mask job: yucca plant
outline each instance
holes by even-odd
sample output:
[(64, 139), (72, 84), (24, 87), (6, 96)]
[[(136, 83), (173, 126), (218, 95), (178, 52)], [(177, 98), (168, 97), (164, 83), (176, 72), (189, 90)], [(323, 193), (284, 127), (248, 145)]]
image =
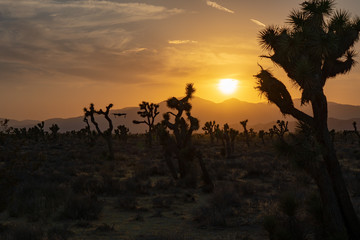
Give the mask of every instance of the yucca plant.
[(331, 229), (336, 236), (348, 234), (350, 239), (360, 239), (360, 224), (351, 202), (331, 138), (329, 132), (327, 123), (328, 117), (327, 100), (323, 90), (328, 79), (349, 72), (355, 64), (353, 46), (359, 40), (360, 18), (351, 18), (347, 11), (334, 11), (334, 0), (310, 0), (302, 3), (300, 10), (293, 10), (288, 19), (288, 27), (270, 26), (260, 32), (260, 44), (269, 54), (263, 57), (267, 58), (285, 70), (288, 76), (302, 93), (301, 104), (311, 104), (313, 112), (312, 116), (305, 113), (295, 107), (292, 98), (285, 85), (268, 71), (261, 67), (261, 71), (255, 76), (258, 81), (257, 89), (272, 103), (276, 104), (284, 115), (290, 115), (308, 125), (314, 132), (316, 140), (321, 147), (322, 160), (326, 166), (325, 171), (319, 171), (318, 174), (322, 174), (327, 183), (321, 183), (321, 187), (334, 193), (336, 198), (327, 200), (321, 191), (325, 211), (331, 221)]

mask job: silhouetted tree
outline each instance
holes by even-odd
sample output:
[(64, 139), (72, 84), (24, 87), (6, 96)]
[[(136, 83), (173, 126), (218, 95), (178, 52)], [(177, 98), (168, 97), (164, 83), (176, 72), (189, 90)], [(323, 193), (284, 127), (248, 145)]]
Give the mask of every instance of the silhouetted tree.
[(264, 137), (266, 134), (264, 130), (260, 130), (258, 134), (259, 138), (261, 139), (263, 144), (265, 145)]
[[(90, 119), (94, 126), (98, 134), (104, 138), (108, 146), (109, 152), (109, 157), (110, 159), (114, 159), (114, 155), (112, 141), (112, 136), (113, 126), (111, 118), (109, 116), (110, 110), (113, 106), (113, 104), (109, 104), (104, 112), (101, 108), (100, 110), (95, 110), (94, 105), (92, 102), (88, 110), (85, 106), (84, 111), (85, 115), (84, 117), (86, 118), (90, 117)], [(108, 129), (102, 132), (100, 129), (98, 124), (95, 119), (95, 114), (104, 116), (108, 123)]]
[(360, 144), (360, 134), (358, 130), (357, 129), (357, 125), (356, 121), (353, 122), (354, 132), (357, 137), (358, 137), (359, 141)]
[(144, 124), (148, 125), (148, 130), (147, 137), (148, 141), (147, 141), (149, 146), (151, 147), (152, 145), (152, 135), (154, 126), (154, 122), (156, 117), (159, 113), (158, 111), (159, 105), (157, 104), (147, 102), (143, 101), (139, 106), (141, 111), (136, 112), (143, 118), (145, 118), (145, 120), (141, 121), (133, 120), (133, 123), (136, 124), (140, 124), (144, 123)]
[[(359, 18), (352, 20), (346, 11), (333, 11), (334, 1), (330, 0), (312, 0), (301, 3), (301, 10), (293, 10), (288, 20), (290, 27), (284, 27), (270, 26), (260, 32), (260, 43), (265, 50), (269, 51), (269, 55), (263, 57), (268, 58), (284, 69), (288, 76), (302, 93), (301, 104), (312, 104), (313, 117), (295, 108), (290, 94), (283, 83), (277, 79), (267, 70), (261, 69), (260, 73), (255, 76), (258, 80), (257, 89), (266, 96), (269, 101), (277, 105), (281, 112), (292, 116), (310, 126), (313, 130), (317, 141), (321, 146), (321, 151), (326, 171), (319, 171), (327, 181), (318, 185), (326, 216), (329, 220), (330, 229), (334, 236), (345, 236), (347, 231), (351, 239), (360, 239), (360, 224), (351, 202), (330, 135), (327, 124), (328, 115), (327, 100), (323, 90), (328, 79), (337, 75), (349, 72), (354, 65), (354, 57), (355, 53), (352, 49), (355, 43), (359, 38), (360, 22)], [(332, 198), (333, 194), (337, 197)]]
[(246, 143), (249, 148), (250, 142), (250, 138), (249, 133), (247, 129), (247, 125), (248, 119), (245, 120), (240, 122), (240, 123), (243, 127), (244, 130), (243, 133), (244, 134)]
[(58, 132), (60, 128), (59, 127), (57, 124), (52, 124), (51, 128), (50, 126), (49, 129), (51, 132), (51, 136), (55, 139), (57, 138)]
[(9, 130), (8, 124), (10, 120), (8, 119), (2, 119), (4, 120), (0, 120), (0, 133), (8, 133), (8, 128)]
[[(213, 184), (203, 161), (201, 152), (194, 147), (192, 143), (192, 133), (199, 129), (199, 123), (198, 119), (192, 116), (191, 113), (192, 106), (189, 102), (195, 90), (193, 87), (193, 84), (186, 84), (186, 96), (180, 100), (174, 97), (167, 99), (167, 106), (171, 109), (175, 110), (177, 112), (168, 112), (163, 115), (164, 119), (163, 124), (173, 132), (175, 139), (176, 147), (177, 148), (173, 149), (177, 157), (180, 175), (181, 178), (184, 178), (190, 175), (191, 166), (194, 162), (194, 159), (197, 158), (199, 162), (203, 175), (203, 180), (212, 190)], [(168, 151), (166, 157), (171, 157), (171, 152)], [(175, 118), (171, 122), (171, 116)], [(186, 117), (185, 119), (183, 115), (185, 113)]]
[(281, 120), (277, 120), (276, 124), (274, 125), (273, 126), (272, 131), (273, 129), (273, 134), (277, 135), (280, 140), (283, 141), (284, 141), (284, 137), (285, 133), (289, 131), (288, 128), (288, 121), (284, 122), (286, 121)]
[(210, 140), (212, 145), (213, 144), (215, 136), (215, 134), (216, 122), (214, 121), (209, 121), (205, 123), (203, 128), (201, 129), (204, 130), (204, 131), (206, 135), (209, 134), (210, 136)]
[(128, 128), (124, 125), (119, 125), (115, 130), (115, 134), (119, 137), (120, 141), (125, 142), (127, 142), (129, 130), (129, 128)]

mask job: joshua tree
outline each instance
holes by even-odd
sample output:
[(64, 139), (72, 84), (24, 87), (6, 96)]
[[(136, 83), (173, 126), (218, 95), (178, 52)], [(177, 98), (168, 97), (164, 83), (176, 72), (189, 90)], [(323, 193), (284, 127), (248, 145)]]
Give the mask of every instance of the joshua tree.
[(55, 139), (57, 138), (57, 135), (60, 128), (59, 127), (57, 124), (52, 124), (51, 128), (50, 126), (49, 129), (51, 132), (52, 137)]
[[(175, 139), (175, 143), (176, 147), (173, 149), (177, 157), (180, 175), (182, 179), (190, 175), (191, 166), (194, 162), (194, 158), (198, 158), (199, 163), (202, 170), (204, 182), (210, 187), (212, 188), (213, 184), (210, 178), (202, 158), (201, 152), (196, 149), (193, 145), (191, 140), (193, 131), (199, 130), (199, 122), (197, 118), (191, 116), (191, 112), (192, 106), (189, 101), (195, 91), (192, 84), (186, 84), (186, 96), (180, 100), (174, 97), (167, 99), (167, 106), (171, 109), (176, 110), (176, 113), (170, 112), (165, 113), (163, 116), (164, 117), (163, 124), (173, 132)], [(166, 156), (167, 158), (171, 157), (171, 153), (168, 150)], [(170, 119), (172, 115), (175, 121), (171, 122)], [(184, 118), (183, 113), (186, 115), (186, 119)], [(169, 159), (166, 161), (169, 162)]]
[(119, 137), (120, 141), (125, 142), (127, 142), (128, 135), (129, 129), (130, 128), (128, 128), (124, 125), (119, 125), (115, 130), (115, 134)]
[(45, 134), (44, 127), (45, 124), (43, 120), (42, 122), (37, 124), (36, 126), (39, 131), (41, 137), (44, 137)]
[(159, 106), (158, 104), (150, 103), (143, 101), (139, 106), (141, 111), (136, 112), (143, 118), (145, 118), (145, 120), (141, 121), (134, 120), (133, 123), (135, 124), (139, 124), (143, 123), (147, 125), (148, 125), (148, 134), (147, 132), (148, 140), (148, 144), (151, 148), (152, 144), (152, 134), (154, 126), (154, 122), (156, 117), (159, 113), (158, 110)]
[(357, 128), (357, 124), (355, 120), (353, 123), (353, 125), (354, 131), (353, 131), (358, 138), (359, 142), (360, 145), (360, 134)]
[(243, 132), (244, 134), (246, 143), (249, 148), (250, 142), (250, 138), (249, 133), (247, 129), (247, 125), (248, 119), (245, 120), (240, 122), (240, 123), (243, 127), (244, 128), (244, 132)]
[(209, 121), (205, 123), (203, 128), (201, 129), (205, 131), (205, 134), (209, 134), (210, 136), (211, 144), (213, 144), (215, 136), (215, 131), (216, 125), (215, 121)]
[(298, 86), (302, 94), (301, 104), (311, 104), (313, 113), (311, 116), (301, 111), (294, 106), (292, 98), (285, 85), (268, 71), (261, 67), (260, 73), (255, 76), (258, 80), (257, 89), (272, 103), (276, 104), (282, 113), (290, 115), (298, 120), (307, 124), (314, 132), (316, 140), (321, 147), (322, 160), (326, 167), (326, 171), (319, 171), (318, 174), (323, 174), (322, 178), (327, 180), (328, 185), (323, 182), (318, 184), (325, 215), (330, 221), (330, 228), (334, 235), (347, 235), (352, 239), (360, 239), (360, 225), (349, 196), (327, 125), (328, 115), (327, 100), (323, 89), (328, 79), (350, 71), (355, 64), (353, 46), (359, 37), (360, 25), (360, 18), (351, 19), (346, 11), (333, 11), (334, 1), (330, 0), (311, 0), (301, 3), (301, 10), (293, 10), (288, 20), (290, 27), (282, 27), (270, 26), (260, 32), (260, 43), (265, 50), (269, 51), (269, 55), (263, 57), (271, 59), (277, 66), (282, 67), (294, 84)]
[(3, 139), (3, 135), (6, 133), (8, 133), (8, 128), (9, 130), (8, 125), (9, 119), (2, 119), (4, 120), (0, 120), (0, 144), (3, 144), (4, 140)]
[(258, 134), (259, 138), (261, 139), (263, 144), (265, 145), (264, 137), (266, 134), (264, 130), (260, 130)]
[(284, 122), (286, 121), (281, 120), (277, 120), (276, 125), (273, 125), (273, 134), (277, 135), (281, 141), (284, 141), (284, 137), (285, 133), (289, 131), (288, 128), (288, 121)]
[(230, 128), (229, 132), (230, 136), (231, 152), (233, 153), (235, 150), (235, 140), (238, 135), (239, 135), (239, 131), (236, 130), (232, 128)]
[(221, 131), (220, 129), (221, 133), (222, 138), (221, 138), (224, 151), (225, 156), (228, 158), (230, 158), (232, 156), (232, 152), (230, 140), (230, 133), (229, 128), (230, 130), (228, 123), (224, 124), (223, 128)]
[(223, 146), (224, 154), (226, 157), (227, 158), (231, 158), (233, 153), (235, 149), (235, 140), (237, 135), (239, 135), (239, 131), (229, 127), (230, 126), (226, 123), (221, 131), (219, 128), (219, 134), (221, 137), (222, 144)]
[(0, 120), (0, 133), (8, 133), (8, 128), (9, 130), (8, 124), (10, 120), (8, 119), (2, 119), (4, 120)]
[[(109, 157), (110, 159), (114, 159), (114, 155), (112, 141), (112, 136), (113, 126), (111, 118), (109, 116), (110, 110), (113, 106), (113, 104), (109, 104), (104, 112), (101, 108), (100, 110), (95, 110), (94, 105), (95, 104), (91, 103), (89, 109), (85, 108), (84, 107), (85, 118), (83, 119), (87, 119), (89, 117), (95, 128), (98, 134), (103, 137), (106, 141), (108, 146), (109, 152)], [(98, 124), (95, 119), (95, 114), (100, 115), (104, 115), (104, 116), (107, 121), (109, 126), (108, 129), (102, 132), (100, 129)]]

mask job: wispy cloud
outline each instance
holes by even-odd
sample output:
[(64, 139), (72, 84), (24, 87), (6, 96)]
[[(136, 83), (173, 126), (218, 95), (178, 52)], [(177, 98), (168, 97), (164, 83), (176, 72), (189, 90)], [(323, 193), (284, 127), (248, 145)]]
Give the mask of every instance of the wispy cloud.
[(250, 19), (252, 22), (260, 26), (265, 27), (267, 26), (263, 23), (255, 19)]
[[(130, 31), (125, 25), (141, 21), (158, 20), (165, 19), (171, 16), (182, 13), (183, 9), (171, 8), (143, 3), (121, 3), (117, 1), (107, 0), (100, 1), (86, 0), (0, 0), (0, 50), (1, 54), (0, 67), (2, 74), (12, 76), (17, 79), (24, 78), (27, 73), (36, 72), (44, 78), (53, 79), (56, 74), (65, 74), (72, 76), (94, 71), (95, 66), (99, 69), (106, 66), (102, 65), (103, 57), (117, 63), (120, 55), (138, 53), (148, 54), (145, 47), (136, 42), (136, 35), (134, 30)], [(111, 72), (101, 69), (98, 74), (89, 74), (88, 78), (99, 78), (101, 72)], [(0, 82), (5, 81), (5, 78), (1, 78)], [(76, 70), (70, 72), (76, 65)]]
[(219, 10), (224, 11), (230, 13), (234, 14), (233, 13), (235, 12), (231, 10), (218, 4), (215, 2), (208, 0), (206, 2), (208, 6), (210, 6)]
[(131, 49), (125, 50), (121, 53), (123, 54), (126, 54), (137, 53), (147, 50), (147, 48), (135, 48)]
[(169, 40), (168, 43), (171, 44), (176, 44), (174, 45), (181, 44), (187, 44), (192, 43), (194, 44), (199, 42), (192, 40)]

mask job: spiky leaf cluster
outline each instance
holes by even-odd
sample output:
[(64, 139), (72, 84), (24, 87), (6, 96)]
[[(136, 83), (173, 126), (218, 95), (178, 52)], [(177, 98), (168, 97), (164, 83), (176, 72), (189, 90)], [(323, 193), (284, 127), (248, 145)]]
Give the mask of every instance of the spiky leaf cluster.
[[(284, 69), (288, 76), (299, 88), (302, 92), (302, 103), (308, 103), (313, 97), (313, 92), (322, 89), (325, 84), (327, 79), (350, 71), (355, 62), (354, 58), (355, 54), (353, 47), (355, 43), (359, 38), (360, 22), (359, 18), (352, 19), (347, 11), (334, 11), (334, 1), (330, 0), (310, 0), (301, 4), (301, 9), (292, 11), (288, 19), (288, 26), (284, 27), (270, 26), (260, 32), (260, 45), (270, 53), (265, 56)], [(271, 102), (280, 103), (279, 99), (282, 99), (290, 104), (288, 93), (281, 84), (276, 81), (270, 76), (264, 76), (267, 72), (262, 72), (258, 78), (262, 79), (259, 85), (258, 89), (268, 97)], [(274, 96), (268, 91), (269, 86), (277, 88), (279, 93)]]
[[(193, 84), (186, 84), (186, 96), (181, 99), (178, 99), (174, 97), (167, 99), (167, 106), (171, 109), (177, 110), (174, 112), (168, 112), (163, 115), (164, 119), (163, 122), (169, 129), (173, 131), (178, 145), (185, 145), (189, 143), (191, 136), (193, 132), (199, 129), (199, 122), (197, 118), (191, 116), (191, 112), (192, 106), (189, 101), (192, 97), (192, 96), (195, 91)], [(170, 118), (171, 115), (175, 117), (173, 124)], [(184, 112), (186, 116), (186, 120), (183, 116)]]

